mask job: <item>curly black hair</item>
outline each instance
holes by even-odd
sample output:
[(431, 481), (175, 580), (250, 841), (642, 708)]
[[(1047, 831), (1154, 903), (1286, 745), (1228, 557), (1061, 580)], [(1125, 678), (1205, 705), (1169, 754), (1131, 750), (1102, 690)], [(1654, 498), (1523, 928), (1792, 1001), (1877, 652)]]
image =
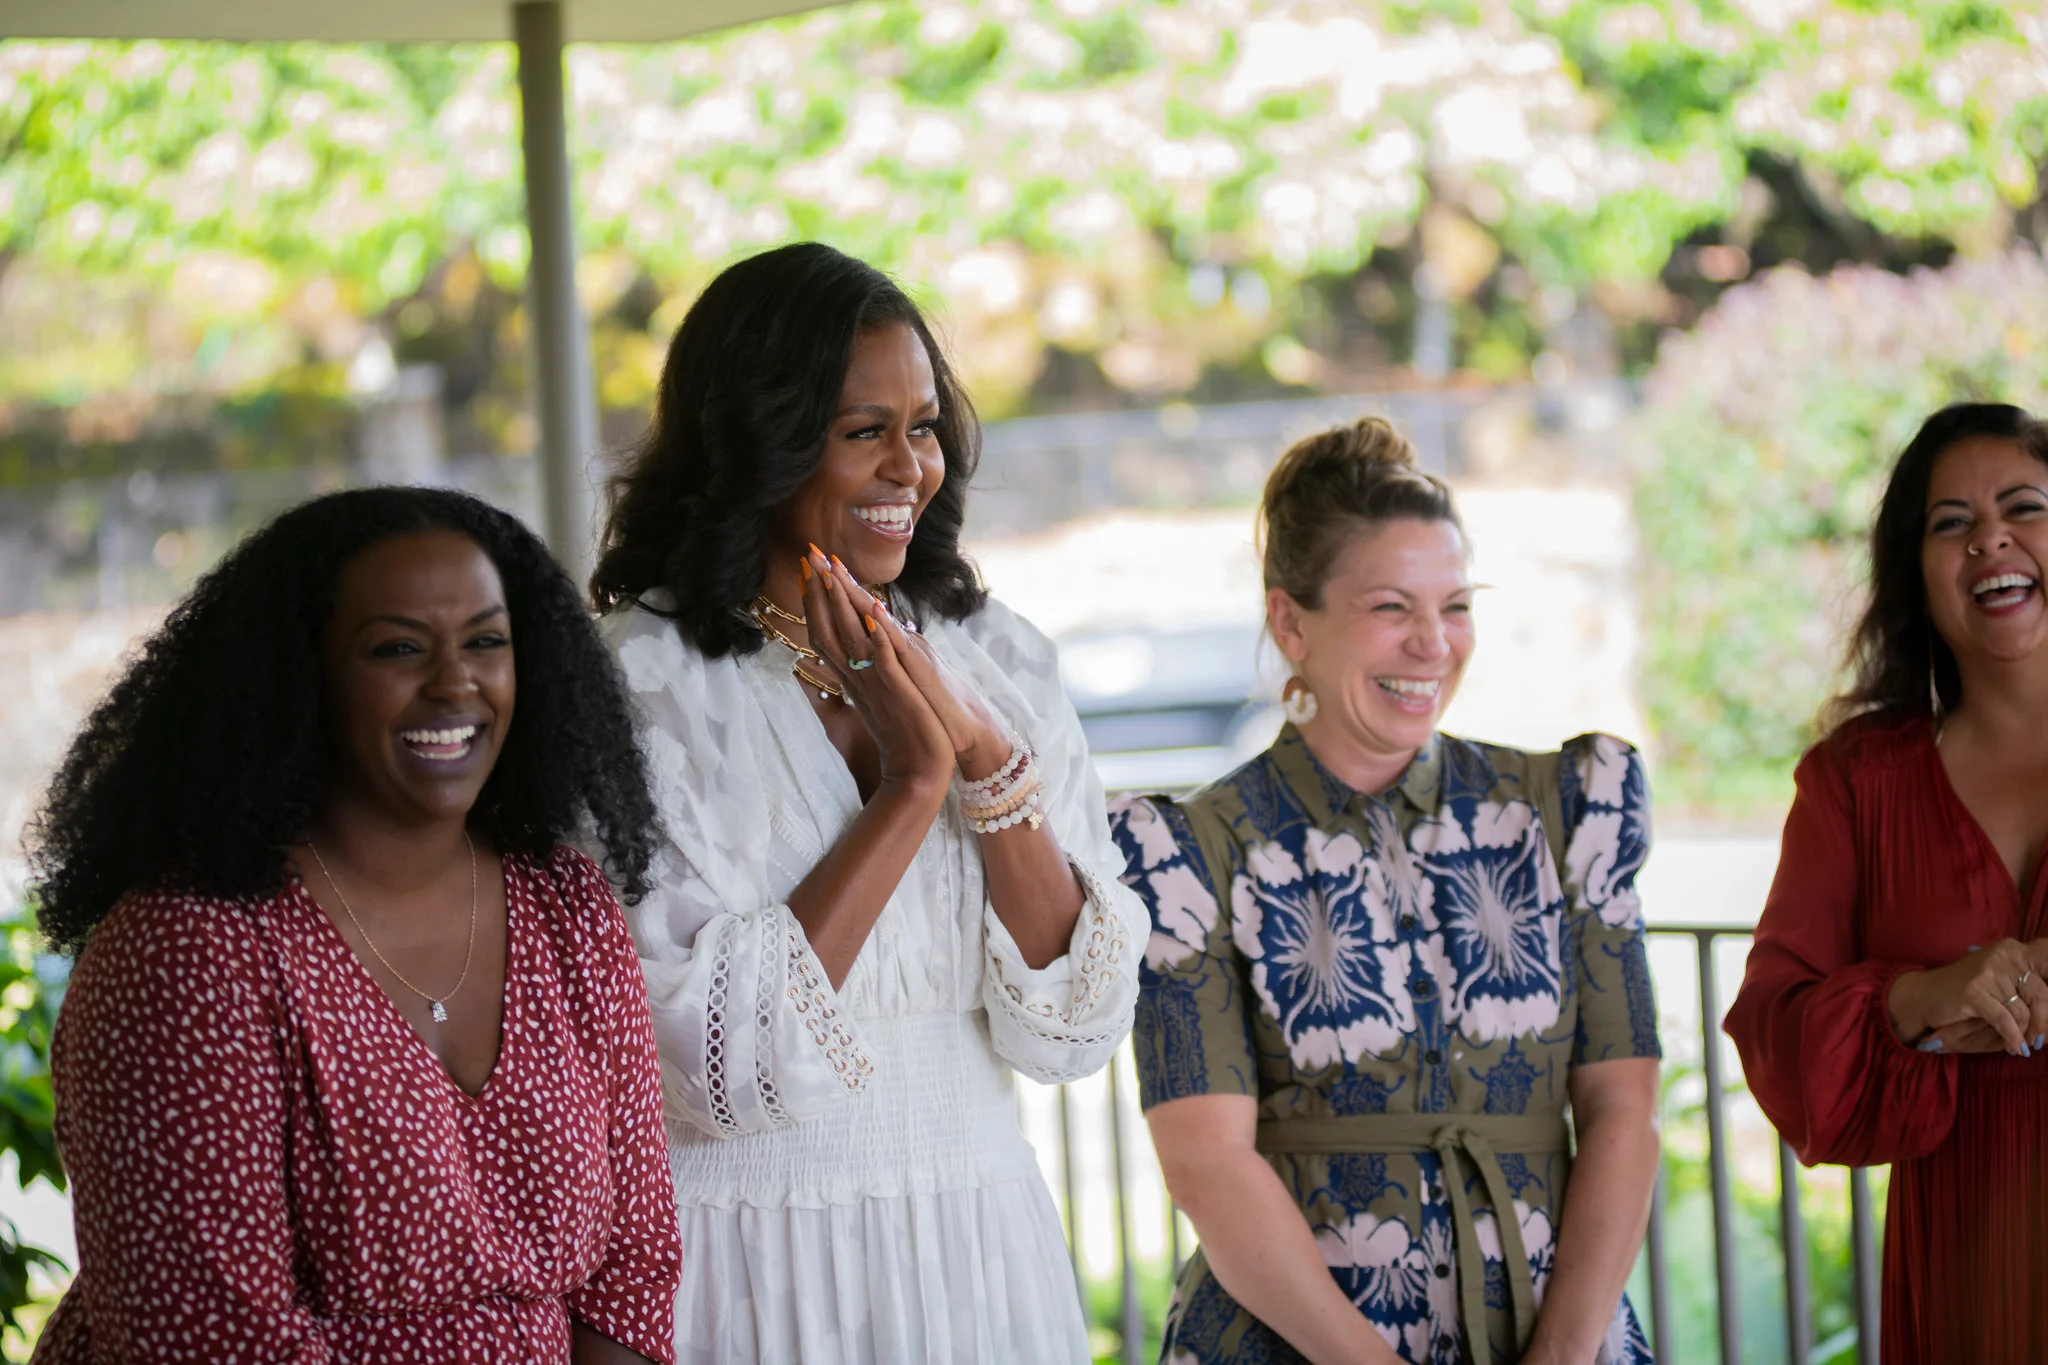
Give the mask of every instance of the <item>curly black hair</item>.
[(590, 593), (601, 611), (632, 603), (657, 586), (670, 589), (675, 606), (664, 611), (707, 657), (758, 651), (766, 638), (745, 609), (764, 579), (773, 514), (818, 467), (856, 342), (863, 333), (898, 323), (912, 327), (930, 355), (939, 405), (935, 433), (946, 464), (943, 484), (921, 515), (894, 590), (912, 614), (962, 620), (980, 609), (987, 594), (959, 545), (968, 488), (979, 459), (980, 431), (972, 406), (915, 303), (883, 272), (820, 243), (797, 243), (760, 254), (728, 267), (705, 289), (682, 322), (667, 353), (652, 425), (609, 485), (610, 511)]
[(1934, 465), (1948, 449), (1974, 436), (2021, 440), (2036, 458), (2043, 458), (2038, 424), (2025, 410), (2005, 403), (1958, 403), (1931, 414), (1898, 457), (1882, 498), (1870, 540), (1870, 596), (1851, 637), (1848, 661), (1853, 680), (1848, 690), (1828, 703), (1821, 718), (1825, 731), (1867, 714), (1903, 719), (1937, 714), (1952, 711), (1961, 701), (1962, 682), (1955, 656), (1936, 629), (1929, 613), (1922, 563), (1927, 514), (1926, 503)]
[(75, 953), (120, 897), (131, 890), (169, 888), (227, 898), (274, 896), (285, 883), (287, 848), (304, 837), (329, 780), (320, 641), (343, 565), (375, 543), (406, 533), (446, 529), (469, 537), (490, 556), (504, 586), (514, 645), (517, 710), (497, 761), (468, 819), (503, 850), (542, 858), (587, 819), (628, 901), (644, 895), (657, 818), (624, 684), (574, 585), (535, 535), (512, 516), (468, 495), (441, 489), (379, 487), (330, 494), (297, 506), (246, 538), (177, 605), (88, 719), (64, 760), (29, 831), (31, 877), (41, 930), (58, 949)]

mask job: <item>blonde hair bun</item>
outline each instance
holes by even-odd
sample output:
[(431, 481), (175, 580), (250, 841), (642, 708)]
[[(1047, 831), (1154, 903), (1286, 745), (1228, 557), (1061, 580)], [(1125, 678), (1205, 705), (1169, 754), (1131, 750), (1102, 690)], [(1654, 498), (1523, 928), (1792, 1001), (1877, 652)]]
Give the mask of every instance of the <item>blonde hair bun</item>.
[(1360, 529), (1396, 519), (1448, 521), (1462, 529), (1451, 490), (1443, 480), (1421, 469), (1413, 445), (1384, 417), (1371, 416), (1300, 439), (1284, 453), (1268, 477), (1261, 500), (1257, 530), (1265, 587), (1284, 589), (1306, 608), (1317, 609), (1329, 567), (1348, 537)]

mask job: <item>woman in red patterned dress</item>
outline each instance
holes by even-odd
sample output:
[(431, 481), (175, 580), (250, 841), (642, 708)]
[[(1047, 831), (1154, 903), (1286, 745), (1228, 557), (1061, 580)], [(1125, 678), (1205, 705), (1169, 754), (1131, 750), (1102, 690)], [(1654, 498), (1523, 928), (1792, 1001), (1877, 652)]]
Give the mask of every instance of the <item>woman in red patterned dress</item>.
[(680, 1263), (649, 1018), (632, 942), (605, 872), (559, 841), (587, 822), (629, 895), (645, 884), (652, 809), (622, 687), (567, 578), (517, 520), (460, 493), (376, 488), (306, 503), (251, 538), (197, 585), (86, 724), (53, 785), (32, 849), (43, 930), (78, 958), (58, 1022), (53, 1058), (58, 1141), (71, 1178), (81, 1264), (34, 1357), (53, 1362), (529, 1363), (670, 1361)]
[(1883, 1277), (1882, 1356), (1887, 1365), (2035, 1365), (2048, 1358), (2048, 1175), (2048, 880), (2041, 851), (2048, 836), (2048, 618), (2048, 451), (2041, 429), (2013, 407), (1972, 403), (1934, 414), (1899, 458), (1873, 536), (1872, 595), (1856, 636), (1857, 683), (1837, 709), (1847, 716), (1800, 764), (1778, 872), (1738, 998), (1726, 1020), (1761, 1106), (1806, 1163), (1892, 1164)]

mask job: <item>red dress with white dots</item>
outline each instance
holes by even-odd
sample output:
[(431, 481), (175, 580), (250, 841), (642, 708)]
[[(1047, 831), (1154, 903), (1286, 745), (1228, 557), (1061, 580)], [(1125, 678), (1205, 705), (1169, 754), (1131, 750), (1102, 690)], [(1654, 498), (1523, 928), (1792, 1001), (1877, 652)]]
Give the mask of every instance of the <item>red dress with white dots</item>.
[(81, 1267), (37, 1348), (36, 1362), (245, 1362), (521, 1365), (568, 1360), (571, 1317), (656, 1361), (671, 1361), (680, 1255), (648, 1010), (634, 949), (611, 888), (591, 861), (563, 848), (546, 863), (504, 858), (508, 930), (501, 1055), (480, 1096), (461, 1091), (297, 881), (266, 902), (234, 902), (158, 894), (129, 897), (95, 931), (75, 970), (57, 1026), (53, 1058), (58, 1140), (72, 1183)]

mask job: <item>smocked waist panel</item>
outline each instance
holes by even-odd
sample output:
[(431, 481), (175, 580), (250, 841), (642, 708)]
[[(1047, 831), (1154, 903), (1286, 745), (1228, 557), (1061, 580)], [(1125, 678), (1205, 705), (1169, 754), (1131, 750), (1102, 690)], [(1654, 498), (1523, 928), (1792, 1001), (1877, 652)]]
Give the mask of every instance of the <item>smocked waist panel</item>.
[(861, 1019), (857, 1025), (875, 1068), (864, 1090), (817, 1118), (765, 1132), (718, 1139), (672, 1119), (668, 1125), (669, 1151), (679, 1204), (819, 1207), (874, 1198), (968, 1189), (1037, 1174), (1035, 1155), (1017, 1127), (1010, 1072), (991, 1047), (983, 1014), (948, 1012)]

